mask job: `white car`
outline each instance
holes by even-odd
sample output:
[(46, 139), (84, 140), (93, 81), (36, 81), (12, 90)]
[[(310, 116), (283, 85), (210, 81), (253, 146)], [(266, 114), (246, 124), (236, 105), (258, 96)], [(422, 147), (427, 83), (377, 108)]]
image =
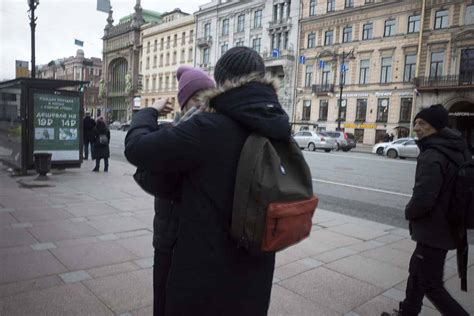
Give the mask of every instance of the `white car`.
[(326, 137), (319, 133), (312, 131), (300, 131), (293, 135), (294, 139), (298, 144), (300, 148), (304, 149), (306, 148), (311, 151), (315, 151), (316, 149), (320, 149), (326, 151), (324, 152), (329, 152), (337, 148), (337, 145), (334, 139), (330, 137)]
[(384, 149), (388, 146), (392, 144), (397, 144), (402, 143), (408, 140), (413, 139), (411, 138), (402, 138), (389, 142), (381, 142), (374, 145), (372, 149), (372, 153), (374, 154), (383, 155), (384, 153)]
[(403, 142), (396, 144), (391, 144), (387, 146), (384, 150), (384, 155), (386, 155), (390, 158), (394, 159), (398, 157), (402, 159), (407, 158), (417, 158), (420, 152), (418, 147), (415, 141), (415, 139), (410, 139)]

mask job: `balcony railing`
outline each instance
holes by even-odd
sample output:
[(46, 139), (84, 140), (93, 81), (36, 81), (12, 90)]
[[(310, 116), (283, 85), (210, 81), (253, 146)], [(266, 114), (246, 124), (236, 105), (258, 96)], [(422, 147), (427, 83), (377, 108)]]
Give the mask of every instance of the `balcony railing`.
[(212, 36), (203, 36), (205, 37), (198, 38), (197, 41), (197, 46), (200, 47), (207, 47), (211, 46), (212, 42)]
[(334, 84), (324, 84), (322, 85), (312, 85), (312, 92), (316, 94), (321, 94), (334, 93)]
[(437, 88), (435, 89), (443, 88), (466, 87), (472, 88), (474, 85), (474, 73), (470, 74), (464, 75), (452, 75), (432, 77), (423, 77), (415, 78), (415, 84), (417, 88)]

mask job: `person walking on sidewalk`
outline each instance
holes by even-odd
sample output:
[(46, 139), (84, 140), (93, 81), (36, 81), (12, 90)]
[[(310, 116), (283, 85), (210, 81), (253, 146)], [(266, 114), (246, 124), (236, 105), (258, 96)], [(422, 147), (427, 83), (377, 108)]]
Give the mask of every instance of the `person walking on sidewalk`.
[[(153, 315), (158, 316), (165, 315), (166, 297), (166, 286), (171, 265), (172, 255), (173, 250), (177, 237), (179, 221), (178, 213), (175, 206), (181, 201), (181, 186), (182, 180), (180, 174), (169, 174), (158, 176), (151, 172), (146, 170), (137, 170), (135, 178), (142, 188), (155, 196), (155, 215), (153, 225), (153, 239), (154, 255), (153, 278)], [(200, 96), (209, 89), (215, 88), (215, 82), (202, 70), (186, 66), (182, 66), (177, 69), (178, 89), (178, 100), (181, 110), (184, 114), (179, 117), (174, 124), (160, 124), (157, 128), (168, 128), (181, 123), (202, 111), (200, 107), (204, 106), (204, 99)], [(130, 128), (125, 139), (129, 139), (140, 133), (140, 129), (134, 128)], [(160, 181), (165, 182), (160, 185)]]
[(251, 256), (230, 239), (230, 226), (237, 166), (242, 148), (248, 135), (254, 131), (272, 139), (289, 139), (291, 130), (288, 117), (279, 103), (275, 87), (265, 76), (265, 65), (258, 52), (246, 47), (234, 47), (226, 52), (216, 63), (214, 75), (218, 88), (210, 95), (209, 108), (172, 128), (158, 129), (156, 121), (158, 116), (170, 103), (165, 100), (155, 103), (153, 107), (138, 111), (130, 127), (141, 131), (126, 139), (125, 155), (130, 162), (140, 168), (160, 173), (180, 172), (182, 176), (182, 199), (175, 207), (179, 215), (178, 238), (173, 252), (171, 267), (166, 290), (166, 315), (266, 315), (269, 305), (275, 260), (275, 253), (270, 253), (260, 256)]
[(446, 215), (449, 209), (449, 204), (457, 168), (452, 160), (459, 163), (463, 162), (466, 156), (466, 145), (463, 139), (454, 131), (448, 128), (448, 111), (441, 105), (434, 105), (421, 111), (415, 116), (414, 125), (414, 130), (418, 138), (417, 142), (420, 152), (417, 163), (414, 187), (412, 197), (406, 207), (405, 216), (409, 221), (410, 235), (416, 243), (416, 247), (410, 260), (409, 269), (409, 276), (406, 289), (406, 298), (399, 305), (399, 310), (391, 314), (386, 312), (382, 313), (382, 316), (394, 315), (417, 315), (421, 312), (423, 299), (425, 295), (442, 315), (451, 315), (462, 316), (468, 314), (463, 308), (448, 292), (444, 287), (443, 276), (446, 255), (448, 250), (456, 249), (459, 242), (452, 232), (457, 228), (450, 227)]
[(85, 160), (88, 160), (89, 154), (89, 147), (90, 145), (92, 159), (94, 159), (92, 151), (93, 151), (93, 146), (94, 146), (93, 142), (95, 138), (94, 131), (96, 124), (95, 120), (92, 118), (90, 112), (86, 112), (85, 116), (83, 120), (83, 151), (83, 156)]
[(94, 155), (96, 163), (95, 168), (92, 170), (99, 173), (100, 161), (102, 158), (104, 161), (104, 172), (108, 172), (110, 152), (109, 148), (110, 138), (110, 132), (104, 121), (103, 117), (99, 117), (97, 120), (96, 126), (94, 129)]

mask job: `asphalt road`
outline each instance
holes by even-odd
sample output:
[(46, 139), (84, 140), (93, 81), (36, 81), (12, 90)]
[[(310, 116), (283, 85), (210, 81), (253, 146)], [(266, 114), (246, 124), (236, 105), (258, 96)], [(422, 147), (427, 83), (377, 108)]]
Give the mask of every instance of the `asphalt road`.
[[(340, 213), (407, 229), (408, 225), (404, 217), (404, 209), (411, 196), (416, 166), (416, 161), (408, 159), (404, 160), (398, 159), (394, 160), (379, 156), (365, 153), (344, 152), (333, 152), (329, 153), (304, 151), (304, 153), (312, 174), (314, 191), (320, 199), (318, 208)], [(112, 130), (111, 135), (111, 159), (126, 161), (122, 151), (126, 132)], [(474, 233), (470, 232), (470, 244), (474, 244)]]

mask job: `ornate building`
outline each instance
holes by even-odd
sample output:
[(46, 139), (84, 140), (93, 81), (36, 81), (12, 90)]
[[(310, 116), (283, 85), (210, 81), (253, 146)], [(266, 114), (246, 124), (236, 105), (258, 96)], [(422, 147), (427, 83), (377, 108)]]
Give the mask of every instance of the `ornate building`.
[[(303, 128), (322, 130), (334, 130), (339, 127), (348, 132), (354, 133), (358, 142), (372, 144), (379, 141), (385, 133), (393, 133), (399, 137), (409, 135), (414, 112), (433, 103), (441, 103), (454, 113), (452, 121), (453, 126), (467, 126), (462, 120), (468, 120), (472, 126), (474, 100), (472, 76), (474, 68), (473, 57), (474, 5), (462, 0), (448, 1), (426, 0), (411, 1), (401, 0), (374, 1), (362, 0), (304, 0), (300, 30), (300, 55), (305, 56), (305, 63), (298, 66), (295, 121)], [(467, 139), (468, 131), (464, 130)]]
[(143, 10), (140, 4), (140, 0), (136, 0), (136, 4), (134, 8), (134, 13), (121, 19), (117, 25), (113, 24), (113, 11), (110, 10), (107, 20), (107, 24), (104, 30), (103, 43), (103, 76), (100, 89), (100, 93), (104, 98), (107, 111), (107, 119), (110, 121), (118, 120), (123, 122), (131, 119), (132, 114), (135, 104), (134, 99), (138, 98), (141, 83), (139, 73), (140, 43), (141, 26), (148, 22), (161, 21), (161, 14), (151, 11)]
[(140, 74), (142, 76), (141, 107), (147, 107), (159, 99), (166, 98), (170, 98), (175, 108), (175, 113), (181, 111), (176, 101), (177, 89), (176, 71), (179, 66), (183, 65), (194, 66), (194, 49), (195, 45), (194, 36), (194, 29), (195, 25), (194, 16), (176, 9), (170, 12), (162, 14), (162, 22), (158, 23), (154, 22), (143, 25), (141, 33)]
[(46, 79), (69, 80), (89, 81), (90, 83), (87, 87), (83, 87), (84, 95), (84, 112), (90, 112), (94, 117), (99, 116), (104, 109), (103, 104), (99, 98), (99, 84), (102, 73), (102, 63), (101, 59), (96, 57), (86, 58), (82, 49), (78, 49), (75, 56), (53, 60), (47, 64), (38, 66), (37, 67), (36, 77)]
[(201, 6), (195, 14), (196, 18), (196, 54), (195, 65), (209, 72), (212, 76), (216, 62), (225, 51), (235, 46), (248, 46), (259, 52), (263, 58), (268, 71), (273, 75), (279, 77), (281, 81), (281, 88), (279, 94), (280, 102), (287, 113), (292, 113), (294, 90), (295, 69), (298, 34), (298, 22), (300, 1), (282, 0), (261, 0), (257, 1), (243, 0), (232, 0), (226, 1), (216, 0)]

